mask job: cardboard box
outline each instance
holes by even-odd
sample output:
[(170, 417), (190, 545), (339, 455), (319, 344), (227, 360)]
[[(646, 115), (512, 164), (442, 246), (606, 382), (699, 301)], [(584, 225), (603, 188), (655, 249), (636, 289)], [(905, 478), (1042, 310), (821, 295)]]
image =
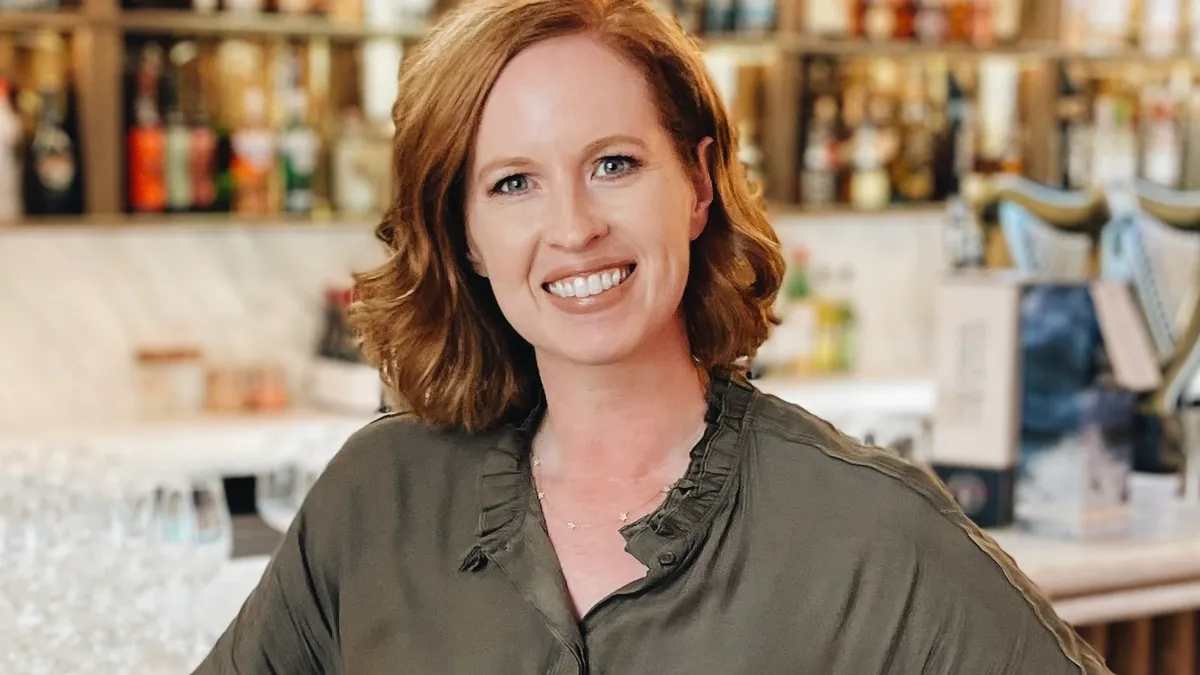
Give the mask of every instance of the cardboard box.
[(1123, 534), (1128, 528), (1128, 477), (1131, 471), (1133, 417), (1136, 393), (1156, 389), (1161, 375), (1143, 318), (1126, 284), (1106, 281), (1083, 282), (1036, 279), (1015, 272), (981, 273), (954, 277), (943, 282), (938, 297), (936, 373), (938, 392), (931, 457), (934, 470), (980, 527), (997, 527), (1012, 524), (1050, 536), (1086, 538)]

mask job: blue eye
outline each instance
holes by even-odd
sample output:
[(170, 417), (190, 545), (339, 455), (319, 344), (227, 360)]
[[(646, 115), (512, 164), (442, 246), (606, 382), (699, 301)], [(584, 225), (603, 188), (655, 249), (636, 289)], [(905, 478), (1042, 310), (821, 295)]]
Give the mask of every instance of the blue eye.
[(497, 182), (492, 188), (491, 193), (496, 194), (514, 194), (528, 188), (528, 178), (523, 174), (516, 174), (504, 178)]
[(599, 160), (596, 166), (595, 175), (601, 178), (609, 178), (621, 175), (630, 171), (638, 167), (638, 162), (634, 158), (627, 156), (608, 156)]

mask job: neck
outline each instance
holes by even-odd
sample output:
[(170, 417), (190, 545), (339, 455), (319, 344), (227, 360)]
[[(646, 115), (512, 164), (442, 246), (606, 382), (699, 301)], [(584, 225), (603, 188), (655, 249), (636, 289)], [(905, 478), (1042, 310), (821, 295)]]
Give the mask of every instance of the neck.
[(685, 330), (681, 322), (674, 322), (664, 339), (653, 340), (654, 345), (618, 363), (594, 366), (571, 363), (539, 354), (538, 364), (547, 404), (546, 416), (539, 435), (548, 435), (542, 460), (552, 462), (563, 474), (637, 478), (658, 470), (669, 464), (685, 463), (696, 436), (703, 427), (706, 408), (706, 393), (703, 375), (691, 357)]

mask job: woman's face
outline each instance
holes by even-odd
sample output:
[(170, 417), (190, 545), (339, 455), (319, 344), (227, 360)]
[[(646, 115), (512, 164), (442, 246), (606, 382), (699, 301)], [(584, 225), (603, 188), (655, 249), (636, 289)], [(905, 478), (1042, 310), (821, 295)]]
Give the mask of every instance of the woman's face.
[(540, 363), (552, 359), (594, 365), (620, 362), (657, 340), (680, 335), (680, 305), (689, 270), (689, 246), (706, 224), (712, 189), (704, 153), (708, 140), (699, 146), (700, 171), (690, 172), (678, 157), (641, 72), (595, 40), (583, 35), (549, 39), (521, 53), (505, 67), (485, 104), (469, 170), (466, 210), (468, 239), (473, 265), (489, 280), (501, 310), (517, 332), (536, 348)]

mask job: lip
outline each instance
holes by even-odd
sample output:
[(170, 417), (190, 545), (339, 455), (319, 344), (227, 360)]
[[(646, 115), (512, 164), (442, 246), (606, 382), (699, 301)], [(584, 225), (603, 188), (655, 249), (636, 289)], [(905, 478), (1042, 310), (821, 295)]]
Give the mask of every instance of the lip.
[[(584, 298), (571, 297), (565, 298), (556, 296), (544, 289), (540, 289), (549, 303), (556, 308), (568, 314), (577, 315), (594, 314), (608, 309), (620, 303), (631, 291), (632, 287), (640, 281), (639, 268), (635, 266), (631, 275), (619, 285), (602, 293)], [(588, 272), (601, 270), (619, 266), (619, 263), (607, 263), (598, 267), (591, 267)], [(572, 272), (565, 275), (580, 274), (584, 272)]]
[(554, 268), (546, 275), (539, 286), (555, 282), (570, 277), (594, 273), (614, 268), (634, 265), (636, 261), (630, 258), (615, 257), (578, 262), (577, 264)]

